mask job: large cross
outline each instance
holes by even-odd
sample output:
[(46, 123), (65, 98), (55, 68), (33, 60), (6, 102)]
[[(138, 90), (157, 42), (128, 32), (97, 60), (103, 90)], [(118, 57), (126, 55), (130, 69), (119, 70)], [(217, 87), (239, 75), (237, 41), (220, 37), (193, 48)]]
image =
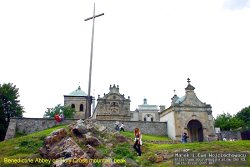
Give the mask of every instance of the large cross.
[(95, 4), (94, 2), (93, 16), (86, 19), (83, 21), (87, 21), (92, 19), (93, 20), (92, 29), (91, 47), (90, 58), (89, 74), (88, 94), (87, 108), (86, 108), (87, 110), (85, 114), (85, 118), (89, 118), (91, 115), (91, 102), (92, 100), (90, 95), (91, 91), (91, 83), (92, 67), (93, 51), (94, 36), (94, 32), (95, 18), (100, 16), (104, 15), (104, 13), (96, 15), (95, 14)]

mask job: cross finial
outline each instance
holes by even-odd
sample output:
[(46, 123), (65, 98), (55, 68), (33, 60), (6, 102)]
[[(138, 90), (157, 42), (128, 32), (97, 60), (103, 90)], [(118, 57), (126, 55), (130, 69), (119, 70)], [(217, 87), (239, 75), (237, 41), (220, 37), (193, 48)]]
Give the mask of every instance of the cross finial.
[(189, 85), (190, 83), (191, 82), (189, 78), (188, 77), (187, 81)]
[(173, 92), (174, 90), (174, 96), (176, 91), (174, 88)]

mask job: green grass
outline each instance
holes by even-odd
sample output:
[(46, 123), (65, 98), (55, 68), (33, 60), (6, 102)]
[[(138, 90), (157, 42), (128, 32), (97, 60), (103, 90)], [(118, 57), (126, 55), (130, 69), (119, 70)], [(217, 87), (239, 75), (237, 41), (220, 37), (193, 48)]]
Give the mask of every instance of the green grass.
[[(131, 159), (136, 162), (141, 166), (150, 167), (164, 167), (173, 166), (173, 158), (171, 157), (166, 161), (158, 163), (152, 163), (149, 159), (153, 157), (154, 158), (156, 153), (160, 153), (173, 154), (173, 152), (179, 152), (187, 149), (191, 152), (202, 152), (200, 153), (209, 152), (246, 152), (250, 153), (250, 140), (240, 140), (231, 142), (229, 141), (217, 141), (211, 142), (193, 143), (165, 144), (155, 144), (148, 141), (172, 141), (165, 136), (158, 136), (143, 134), (143, 141), (145, 141), (142, 147), (142, 156), (138, 157), (133, 149), (134, 137), (132, 132), (121, 132), (121, 134), (128, 138), (130, 142), (124, 143), (114, 144), (113, 147), (106, 147), (102, 145), (96, 148), (105, 156), (108, 157), (113, 152), (113, 159)], [(49, 129), (34, 133), (24, 136), (17, 137), (0, 143), (0, 167), (11, 167), (15, 165), (9, 165), (3, 164), (3, 158), (33, 158), (40, 157), (38, 149), (43, 146), (44, 138), (50, 134), (53, 131), (60, 128), (64, 128), (68, 129), (68, 125), (60, 125)], [(249, 167), (250, 165), (250, 156), (248, 156)], [(39, 164), (43, 167), (47, 167), (45, 164)], [(125, 164), (121, 164), (121, 166), (128, 166), (126, 163)], [(101, 164), (95, 164), (94, 166), (98, 167)], [(34, 164), (33, 166), (39, 166), (40, 165)], [(33, 165), (26, 165), (31, 166)]]
[[(172, 139), (171, 139), (166, 136), (161, 136), (146, 134), (142, 134), (142, 140), (145, 141), (172, 141)], [(125, 136), (129, 138), (133, 138), (132, 139), (134, 138), (134, 133), (132, 132), (127, 131), (123, 132), (121, 131), (120, 133)]]
[(0, 163), (2, 163), (4, 158), (8, 157), (9, 158), (24, 157), (28, 157), (32, 155), (32, 154), (36, 154), (38, 153), (38, 149), (43, 146), (44, 138), (50, 134), (53, 131), (60, 128), (67, 128), (67, 125), (60, 125), (49, 129), (38, 132), (33, 133), (28, 135), (15, 138), (7, 140), (7, 141), (0, 142), (0, 153), (1, 151), (0, 158)]

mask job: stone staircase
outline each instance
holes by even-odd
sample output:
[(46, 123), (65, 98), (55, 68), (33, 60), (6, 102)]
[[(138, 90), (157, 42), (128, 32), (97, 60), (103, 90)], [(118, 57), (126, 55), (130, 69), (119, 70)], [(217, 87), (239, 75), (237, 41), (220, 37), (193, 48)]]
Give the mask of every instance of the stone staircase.
[(16, 124), (17, 124), (15, 119), (11, 119), (9, 123), (9, 125), (5, 136), (5, 140), (7, 140), (15, 137), (16, 128)]

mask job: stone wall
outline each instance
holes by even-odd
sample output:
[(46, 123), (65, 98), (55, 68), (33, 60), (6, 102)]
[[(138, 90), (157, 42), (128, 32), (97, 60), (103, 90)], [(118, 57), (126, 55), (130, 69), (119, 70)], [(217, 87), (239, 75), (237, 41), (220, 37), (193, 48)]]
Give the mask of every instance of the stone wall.
[[(59, 123), (57, 123), (54, 119), (50, 118), (11, 118), (11, 121), (6, 134), (6, 139), (9, 139), (14, 137), (15, 136), (15, 132), (19, 132), (28, 134), (39, 131), (61, 124), (69, 124), (79, 119), (66, 119), (63, 121)], [(161, 122), (152, 122), (132, 121), (122, 121), (124, 124), (124, 129), (128, 131), (133, 131), (136, 127), (140, 128), (142, 133), (146, 134), (163, 135), (167, 135), (167, 123)], [(114, 126), (116, 121), (114, 120), (98, 120), (99, 123), (103, 125), (112, 129)]]
[[(125, 125), (124, 126), (125, 131), (134, 131), (135, 128), (139, 128), (143, 134), (147, 134), (160, 135), (167, 136), (167, 123), (165, 122), (153, 122), (135, 121), (123, 121), (121, 122)], [(117, 121), (111, 120), (98, 120), (99, 123), (103, 125), (110, 128), (115, 128), (115, 122)]]
[(241, 140), (241, 132), (239, 131), (220, 131), (222, 132), (218, 133), (217, 134), (219, 140), (223, 140), (224, 137), (226, 140), (234, 139), (235, 140)]
[(5, 136), (5, 140), (7, 140), (14, 137), (16, 132), (16, 120), (15, 119), (11, 119), (9, 123), (9, 125)]

